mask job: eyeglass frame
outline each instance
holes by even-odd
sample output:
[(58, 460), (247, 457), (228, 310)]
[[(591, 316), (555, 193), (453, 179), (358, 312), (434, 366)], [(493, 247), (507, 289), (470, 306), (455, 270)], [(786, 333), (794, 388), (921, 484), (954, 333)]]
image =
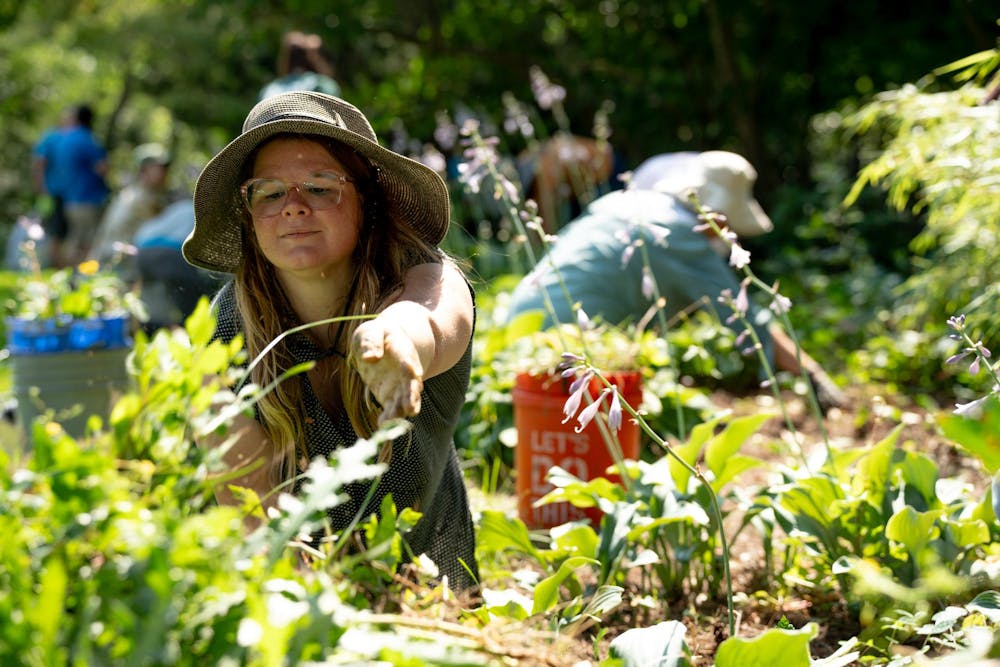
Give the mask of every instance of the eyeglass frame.
[[(308, 196), (303, 194), (302, 186), (311, 184), (309, 180), (304, 180), (299, 182), (276, 178), (268, 178), (257, 177), (247, 179), (240, 187), (241, 200), (251, 216), (255, 215), (248, 194), (248, 189), (254, 182), (263, 181), (281, 181), (284, 187), (285, 193), (278, 210), (274, 213), (265, 215), (255, 214), (261, 217), (272, 217), (279, 214), (286, 204), (288, 196), (293, 187), (309, 201)], [(331, 170), (323, 170), (313, 173), (313, 176), (331, 174), (341, 186), (338, 191), (337, 201), (328, 207), (321, 208), (316, 210), (328, 210), (339, 206), (343, 199), (344, 188), (342, 186), (347, 183), (357, 185), (357, 179)]]

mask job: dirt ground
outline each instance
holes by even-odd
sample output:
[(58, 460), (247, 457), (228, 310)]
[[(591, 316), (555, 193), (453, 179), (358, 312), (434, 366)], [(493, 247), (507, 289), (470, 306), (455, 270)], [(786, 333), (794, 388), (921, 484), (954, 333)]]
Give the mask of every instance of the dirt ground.
[[(796, 436), (807, 456), (824, 447), (823, 429), (832, 447), (873, 446), (900, 424), (904, 424), (898, 443), (926, 453), (938, 464), (941, 477), (958, 477), (979, 487), (984, 482), (977, 463), (966, 458), (942, 436), (931, 414), (920, 406), (858, 390), (848, 392), (848, 407), (830, 410), (820, 426), (805, 400), (789, 391), (782, 394), (795, 434), (782, 416), (769, 420), (747, 443), (742, 452), (778, 464), (793, 456)], [(841, 597), (818, 598), (814, 592), (800, 598), (792, 594), (778, 597), (777, 587), (765, 580), (764, 554), (760, 537), (745, 529), (731, 548), (730, 564), (738, 605), (737, 636), (751, 638), (775, 627), (783, 615), (797, 629), (812, 621), (819, 625), (819, 634), (809, 645), (814, 660), (834, 654), (842, 641), (858, 635), (860, 630)], [(687, 639), (695, 666), (710, 666), (719, 643), (730, 635), (723, 593), (715, 600), (679, 600), (652, 615), (630, 602), (644, 593), (637, 582), (635, 589), (626, 591), (624, 604), (604, 623), (574, 639), (517, 664), (579, 665), (596, 664), (594, 634), (600, 626), (607, 630), (596, 646), (599, 659), (606, 657), (609, 639), (632, 627), (646, 627), (671, 619), (683, 620), (688, 630)], [(711, 395), (714, 405), (740, 415), (777, 410), (774, 397), (763, 394), (737, 396), (720, 390)], [(743, 474), (739, 481), (748, 486), (765, 486), (774, 481), (772, 468), (767, 465)], [(503, 509), (503, 499), (479, 496), (473, 503), (487, 502), (492, 509)], [(514, 499), (508, 499), (510, 512), (516, 512)]]

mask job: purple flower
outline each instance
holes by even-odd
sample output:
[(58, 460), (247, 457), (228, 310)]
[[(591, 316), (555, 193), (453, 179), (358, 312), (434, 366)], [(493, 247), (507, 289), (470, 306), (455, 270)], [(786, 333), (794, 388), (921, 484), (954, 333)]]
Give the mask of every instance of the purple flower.
[(44, 229), (39, 218), (35, 217), (22, 216), (18, 216), (17, 224), (24, 229), (29, 240), (35, 241), (39, 241), (43, 239), (45, 235)]
[(578, 424), (573, 430), (577, 433), (581, 433), (595, 417), (604, 399), (610, 390), (606, 388), (601, 391), (597, 399), (583, 409), (577, 418)]
[(792, 304), (790, 299), (778, 293), (778, 284), (776, 281), (772, 288), (773, 299), (769, 307), (776, 315), (781, 315), (790, 312)]
[(561, 423), (567, 423), (578, 411), (582, 402), (583, 395), (589, 386), (589, 381), (592, 373), (589, 371), (574, 382), (570, 387), (571, 393), (564, 405), (563, 410), (564, 418)]
[(568, 391), (572, 394), (578, 392), (583, 385), (588, 384), (593, 375), (593, 371), (588, 370), (582, 375), (576, 378), (570, 386)]
[(654, 224), (646, 225), (646, 229), (652, 238), (653, 244), (664, 247), (668, 246), (667, 239), (670, 233), (670, 229)]
[(543, 109), (549, 109), (553, 106), (560, 103), (565, 99), (566, 91), (563, 87), (553, 84), (538, 66), (532, 66), (529, 71), (530, 84), (534, 95), (539, 106)]
[(947, 324), (957, 331), (962, 331), (964, 328), (965, 320), (965, 316), (963, 313), (962, 315), (954, 316), (947, 320)]
[(969, 355), (972, 351), (968, 348), (965, 348), (964, 350), (948, 358), (945, 363), (948, 364), (952, 364), (956, 363)]
[(953, 413), (960, 416), (973, 418), (976, 419), (982, 415), (982, 409), (983, 403), (989, 398), (989, 394), (979, 399), (964, 404), (956, 403), (956, 408)]
[(433, 135), (436, 142), (445, 150), (451, 150), (454, 146), (458, 138), (459, 129), (451, 119), (448, 113), (442, 110), (436, 114), (436, 126)]
[(612, 386), (612, 396), (608, 416), (608, 425), (615, 431), (620, 430), (622, 423), (622, 409), (619, 394), (616, 387)]
[(642, 271), (641, 290), (644, 297), (651, 300), (653, 298), (655, 290), (655, 281), (651, 272), (648, 266), (644, 266)]
[(621, 255), (621, 262), (622, 268), (626, 267), (634, 254), (635, 248), (634, 244), (629, 243), (624, 249)]
[(738, 270), (743, 268), (749, 264), (750, 260), (750, 252), (744, 249), (739, 244), (734, 242), (731, 247), (730, 252), (729, 264)]
[(741, 282), (739, 291), (733, 303), (733, 308), (742, 315), (746, 315), (749, 307), (749, 301), (747, 293), (747, 288), (749, 283), (749, 279), (746, 279)]

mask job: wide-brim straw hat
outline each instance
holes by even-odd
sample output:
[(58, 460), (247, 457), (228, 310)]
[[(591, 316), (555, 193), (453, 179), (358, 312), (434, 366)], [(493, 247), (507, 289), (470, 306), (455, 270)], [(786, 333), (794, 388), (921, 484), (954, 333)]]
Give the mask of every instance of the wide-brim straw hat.
[(773, 229), (773, 223), (753, 195), (753, 187), (757, 177), (757, 171), (743, 156), (727, 151), (708, 151), (699, 153), (681, 153), (656, 156), (639, 165), (633, 173), (631, 186), (640, 189), (649, 189), (673, 195), (687, 203), (687, 193), (694, 190), (700, 204), (712, 210), (725, 214), (728, 227), (740, 237), (750, 237), (767, 233)]
[(197, 181), (194, 193), (195, 227), (183, 244), (183, 254), (188, 263), (213, 271), (233, 273), (242, 261), (242, 230), (244, 213), (239, 191), (246, 161), (262, 143), (276, 134), (291, 133), (331, 138), (353, 148), (375, 167), (375, 179), (384, 195), (387, 213), (396, 223), (410, 226), (419, 237), (435, 246), (445, 237), (450, 219), (450, 204), (447, 186), (435, 171), (420, 163), (381, 146), (369, 121), (359, 109), (342, 99), (320, 93), (292, 90), (264, 99), (251, 109), (244, 123), (242, 132), (206, 164)]

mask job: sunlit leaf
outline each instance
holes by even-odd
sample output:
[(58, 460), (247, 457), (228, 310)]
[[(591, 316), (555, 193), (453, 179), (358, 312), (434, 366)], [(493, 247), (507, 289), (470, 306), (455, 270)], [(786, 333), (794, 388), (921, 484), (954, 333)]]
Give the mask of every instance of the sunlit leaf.
[(993, 590), (988, 590), (980, 593), (971, 601), (966, 605), (966, 609), (980, 613), (987, 617), (992, 623), (1000, 625), (1000, 592)]
[(544, 579), (537, 584), (534, 593), (534, 598), (532, 614), (545, 613), (558, 603), (559, 599), (558, 593), (560, 585), (578, 568), (588, 564), (600, 564), (596, 559), (582, 557), (570, 557), (562, 563), (556, 573)]
[(666, 667), (688, 667), (692, 665), (690, 648), (686, 641), (686, 628), (681, 621), (665, 621), (651, 627), (629, 629), (612, 640), (609, 647), (609, 656), (622, 660), (623, 667), (645, 667), (651, 665)]
[(994, 396), (983, 403), (983, 411), (981, 416), (977, 418), (950, 414), (941, 417), (939, 421), (942, 429), (947, 437), (979, 459), (991, 475), (1000, 472), (1000, 397)]
[(937, 530), (936, 523), (942, 511), (918, 512), (912, 507), (908, 505), (895, 513), (889, 520), (886, 526), (886, 537), (901, 543), (914, 558), (934, 539)]
[(785, 667), (809, 667), (810, 663), (809, 643), (818, 633), (818, 626), (814, 623), (810, 623), (798, 630), (771, 629), (754, 638), (731, 637), (719, 644), (714, 667), (771, 667), (778, 665)]

